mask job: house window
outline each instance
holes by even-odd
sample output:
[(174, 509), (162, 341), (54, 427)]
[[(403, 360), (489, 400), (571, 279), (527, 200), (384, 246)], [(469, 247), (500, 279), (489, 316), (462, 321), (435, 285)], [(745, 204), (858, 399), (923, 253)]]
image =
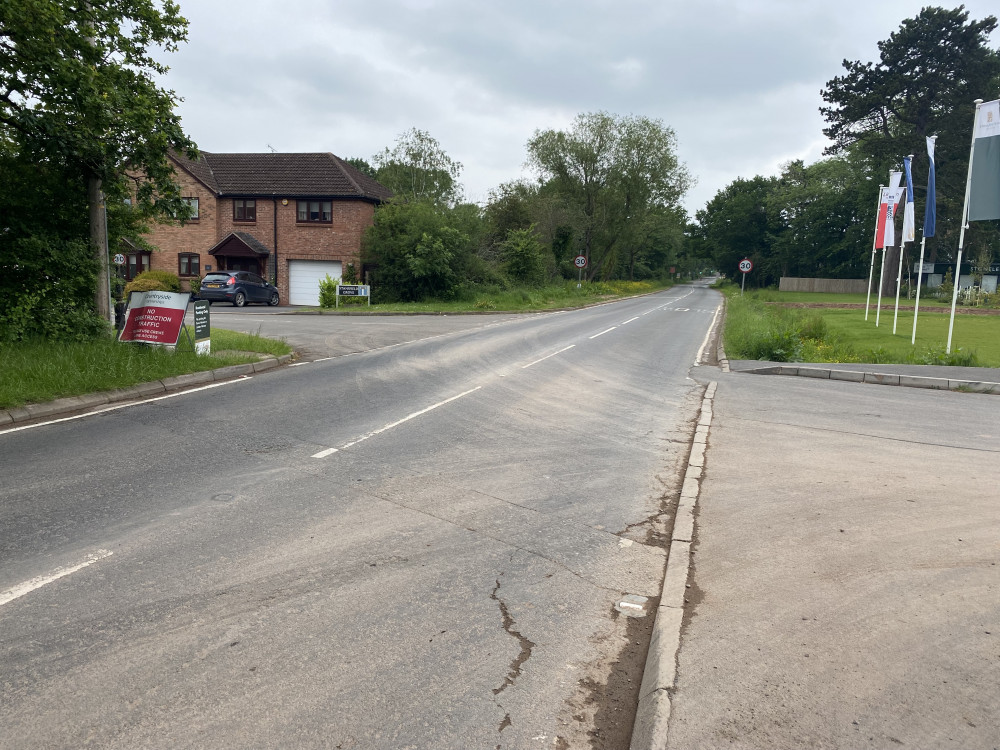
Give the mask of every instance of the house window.
[(199, 198), (195, 197), (186, 197), (181, 199), (190, 207), (191, 211), (190, 215), (187, 220), (190, 221), (195, 221), (199, 220)]
[(125, 268), (125, 278), (130, 281), (136, 277), (140, 273), (150, 270), (150, 258), (151, 256), (149, 252), (135, 252), (127, 255), (127, 262)]
[(178, 253), (178, 275), (182, 277), (189, 277), (200, 276), (200, 256), (196, 253)]
[(332, 223), (332, 201), (298, 201), (298, 209), (297, 218), (298, 222), (307, 222)]
[(254, 199), (235, 199), (233, 204), (234, 206), (234, 221), (247, 222), (256, 222), (256, 208)]

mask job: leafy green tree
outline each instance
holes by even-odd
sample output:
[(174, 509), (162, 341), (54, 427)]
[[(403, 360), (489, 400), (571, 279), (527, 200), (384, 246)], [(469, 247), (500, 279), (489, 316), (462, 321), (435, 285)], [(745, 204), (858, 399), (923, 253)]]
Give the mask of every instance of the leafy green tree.
[[(885, 181), (889, 169), (901, 169), (903, 156), (915, 154), (915, 192), (924, 190), (916, 174), (922, 161), (926, 162), (925, 137), (937, 134), (936, 156), (938, 217), (937, 222), (938, 244), (950, 247), (961, 217), (975, 98), (994, 98), (1000, 86), (1000, 54), (989, 46), (990, 35), (997, 27), (997, 19), (990, 15), (979, 21), (969, 20), (969, 12), (963, 6), (950, 10), (938, 7), (924, 7), (916, 17), (904, 20), (897, 31), (879, 45), (879, 62), (844, 61), (845, 74), (831, 79), (821, 93), (828, 105), (820, 110), (829, 125), (823, 131), (833, 142), (827, 153), (839, 153), (856, 144), (881, 183)], [(927, 243), (933, 257), (935, 242)]]
[(878, 193), (873, 179), (866, 174), (865, 163), (855, 160), (850, 152), (842, 156), (824, 159), (807, 166), (800, 160), (787, 163), (766, 199), (771, 246), (762, 262), (763, 270), (771, 276), (796, 276), (830, 278), (860, 278), (867, 275), (872, 235), (875, 221), (875, 206), (871, 198)]
[(462, 165), (450, 157), (428, 132), (412, 128), (398, 137), (393, 148), (387, 148), (372, 157), (376, 172), (376, 179), (395, 194), (397, 198), (410, 201), (427, 201), (442, 206), (452, 206), (460, 202), (462, 195), (462, 187), (458, 181), (462, 170)]
[(501, 245), (502, 255), (505, 269), (512, 279), (518, 283), (530, 286), (542, 285), (546, 280), (547, 270), (548, 265), (546, 256), (547, 250), (538, 240), (532, 227), (523, 229), (511, 229)]
[(454, 296), (463, 278), (463, 270), (469, 250), (469, 237), (449, 223), (449, 215), (445, 210), (426, 202), (409, 203), (393, 201), (376, 209), (374, 225), (366, 231), (363, 242), (364, 263), (373, 267), (373, 293), (378, 295), (381, 301), (418, 301), (429, 297), (447, 299)]
[(93, 299), (99, 314), (107, 320), (110, 312), (107, 290), (108, 258), (104, 248), (104, 203), (119, 202), (127, 195), (126, 172), (135, 177), (138, 209), (183, 217), (188, 209), (181, 200), (166, 156), (170, 148), (194, 153), (194, 145), (184, 133), (174, 109), (177, 95), (158, 86), (154, 78), (168, 69), (154, 57), (151, 47), (173, 52), (186, 37), (187, 24), (175, 2), (148, 0), (101, 0), (74, 2), (67, 0), (0, 0), (0, 135), (21, 157), (59, 169), (67, 180), (86, 186), (90, 242), (98, 271)]
[(773, 268), (763, 263), (770, 256), (772, 236), (776, 228), (772, 226), (767, 208), (769, 197), (779, 184), (777, 179), (758, 176), (751, 179), (739, 178), (717, 193), (704, 208), (696, 212), (696, 222), (691, 231), (692, 256), (700, 257), (709, 256), (718, 270), (732, 278), (737, 277), (739, 260), (749, 258), (762, 269), (761, 273), (754, 273), (750, 280), (754, 285), (765, 286), (778, 280), (773, 274)]
[(630, 243), (636, 242), (635, 231), (651, 212), (677, 205), (693, 180), (676, 156), (676, 137), (673, 130), (660, 121), (644, 117), (614, 115), (604, 112), (579, 114), (569, 131), (537, 131), (528, 143), (528, 163), (536, 170), (548, 189), (556, 193), (574, 209), (579, 219), (577, 230), (580, 251), (589, 259), (587, 278), (607, 277), (614, 273), (620, 257)]

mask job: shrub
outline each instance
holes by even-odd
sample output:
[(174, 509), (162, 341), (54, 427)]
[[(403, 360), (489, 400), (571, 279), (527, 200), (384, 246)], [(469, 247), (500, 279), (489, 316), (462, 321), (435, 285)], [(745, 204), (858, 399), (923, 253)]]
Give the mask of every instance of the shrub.
[(178, 275), (168, 271), (156, 270), (150, 270), (139, 274), (125, 286), (124, 292), (126, 300), (132, 291), (162, 291), (176, 293), (181, 293), (181, 283)]
[(341, 283), (339, 278), (334, 280), (327, 274), (319, 283), (319, 299), (320, 307), (326, 309), (335, 307), (337, 303), (337, 286)]

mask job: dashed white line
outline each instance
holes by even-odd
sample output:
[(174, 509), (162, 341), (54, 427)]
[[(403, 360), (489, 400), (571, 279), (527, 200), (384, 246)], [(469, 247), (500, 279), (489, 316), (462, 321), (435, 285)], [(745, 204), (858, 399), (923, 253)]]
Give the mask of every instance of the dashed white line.
[(636, 320), (642, 316), (637, 316), (625, 321), (620, 325), (625, 325)]
[(589, 337), (590, 340), (594, 339), (611, 331), (615, 330), (618, 326), (613, 326), (599, 333)]
[(0, 606), (4, 605), (39, 588), (82, 569), (112, 555), (113, 552), (106, 550), (100, 550), (88, 556), (86, 560), (76, 565), (57, 569), (47, 576), (40, 576), (0, 593)]
[(570, 345), (563, 348), (546, 356), (525, 365), (523, 365), (521, 369), (526, 369), (532, 366), (548, 359), (575, 347), (575, 345)]
[(366, 434), (355, 440), (345, 444), (339, 448), (333, 448), (322, 451), (312, 456), (314, 458), (322, 458), (336, 452), (345, 450), (422, 415), (477, 391), (483, 387), (481, 385), (474, 388), (420, 410), (390, 424)]

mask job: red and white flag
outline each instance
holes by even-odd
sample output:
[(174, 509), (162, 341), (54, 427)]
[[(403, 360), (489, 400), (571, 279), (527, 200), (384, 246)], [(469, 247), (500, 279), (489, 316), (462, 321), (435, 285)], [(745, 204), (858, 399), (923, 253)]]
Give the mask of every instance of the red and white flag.
[(895, 233), (894, 228), (896, 211), (905, 189), (900, 186), (903, 172), (891, 171), (890, 176), (889, 186), (882, 189), (876, 233), (876, 248), (882, 248), (894, 246), (895, 242)]

